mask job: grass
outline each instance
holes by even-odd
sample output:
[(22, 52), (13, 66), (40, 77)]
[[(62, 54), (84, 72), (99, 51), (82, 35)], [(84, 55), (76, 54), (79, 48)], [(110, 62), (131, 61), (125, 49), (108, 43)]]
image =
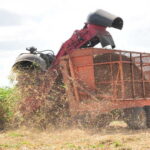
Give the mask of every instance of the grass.
[(44, 131), (39, 130), (32, 128), (34, 129), (28, 129), (24, 127), (15, 130), (11, 130), (0, 133), (0, 148), (3, 150), (25, 150), (23, 149), (30, 150), (149, 150), (150, 148), (149, 142), (150, 140), (150, 129), (136, 131), (130, 130), (126, 127), (115, 127), (111, 126), (104, 129), (97, 130), (88, 130), (74, 129), (76, 128), (70, 129), (64, 129), (66, 130), (60, 129), (55, 130), (53, 129), (48, 129)]
[(8, 136), (13, 137), (23, 137), (24, 135), (19, 133), (13, 132), (12, 132), (8, 134)]

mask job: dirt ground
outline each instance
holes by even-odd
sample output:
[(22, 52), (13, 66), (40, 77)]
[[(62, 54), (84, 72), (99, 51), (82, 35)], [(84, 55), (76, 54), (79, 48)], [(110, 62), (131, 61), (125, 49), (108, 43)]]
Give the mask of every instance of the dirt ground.
[(24, 127), (20, 128), (21, 129), (9, 130), (0, 132), (0, 150), (150, 150), (150, 129), (138, 130), (134, 130), (128, 129), (128, 128), (124, 122), (112, 122), (108, 127), (101, 129), (97, 130), (91, 129), (79, 129), (75, 128), (69, 129), (57, 129), (50, 128), (46, 130), (43, 131), (35, 129), (28, 129)]

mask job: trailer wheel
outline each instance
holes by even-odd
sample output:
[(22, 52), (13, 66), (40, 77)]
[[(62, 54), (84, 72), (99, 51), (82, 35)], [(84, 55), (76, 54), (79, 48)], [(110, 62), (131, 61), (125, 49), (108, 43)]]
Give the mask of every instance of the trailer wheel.
[(140, 107), (135, 107), (137, 108), (130, 108), (124, 109), (124, 112), (123, 119), (127, 124), (129, 128), (134, 129), (143, 129), (147, 127), (146, 122), (146, 114), (144, 109)]
[(99, 128), (108, 126), (112, 120), (112, 116), (111, 113), (107, 113), (105, 114), (99, 114), (95, 119), (93, 122), (93, 125), (95, 128)]
[(146, 113), (146, 119), (147, 127), (150, 128), (150, 106), (145, 106), (144, 109)]
[(75, 116), (74, 119), (75, 123), (76, 121), (77, 126), (83, 128), (81, 127), (86, 128), (99, 128), (108, 126), (112, 120), (111, 114), (110, 113), (106, 114), (98, 114), (97, 116), (93, 116), (89, 113), (85, 113), (85, 114)]
[(91, 127), (91, 115), (89, 113), (85, 112), (84, 114), (78, 114), (73, 117), (73, 121), (77, 127), (82, 128), (87, 128)]
[(2, 120), (0, 120), (0, 131), (4, 129), (4, 121)]

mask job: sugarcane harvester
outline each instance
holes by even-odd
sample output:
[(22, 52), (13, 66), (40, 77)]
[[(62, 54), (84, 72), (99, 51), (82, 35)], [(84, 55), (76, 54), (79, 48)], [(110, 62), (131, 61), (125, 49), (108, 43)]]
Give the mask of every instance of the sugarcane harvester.
[[(150, 54), (146, 53), (132, 52), (128, 51), (114, 50), (115, 44), (112, 37), (108, 31), (106, 30), (109, 26), (118, 29), (123, 29), (123, 22), (122, 18), (113, 15), (103, 10), (99, 9), (88, 16), (87, 21), (84, 26), (81, 30), (75, 30), (73, 34), (61, 47), (56, 56), (55, 57), (54, 53), (50, 50), (48, 54), (43, 51), (37, 51), (37, 49), (33, 47), (27, 48), (30, 53), (24, 53), (19, 55), (13, 67), (19, 69), (34, 69), (38, 67), (43, 71), (49, 70), (51, 72), (55, 72), (59, 66), (63, 67), (63, 73), (64, 82), (68, 87), (68, 95), (70, 110), (72, 113), (77, 112), (109, 112), (115, 109), (124, 109), (127, 117), (124, 116), (129, 126), (133, 128), (141, 128), (145, 126), (146, 123), (149, 128), (150, 126), (150, 58)], [(79, 83), (81, 80), (89, 86), (88, 90), (83, 84), (83, 87), (79, 86)], [(101, 42), (102, 48), (92, 48)], [(106, 46), (111, 46), (112, 49), (105, 49)], [(90, 93), (98, 93), (98, 96), (94, 96)], [(101, 92), (95, 92), (97, 88)], [(79, 79), (79, 82), (73, 79)], [(94, 101), (90, 100), (94, 98)], [(88, 99), (90, 101), (88, 104)]]
[[(122, 29), (123, 25), (123, 21), (122, 18), (113, 15), (103, 10), (98, 10), (95, 12), (90, 14), (88, 17), (87, 21), (84, 26), (81, 30), (75, 30), (73, 34), (61, 47), (56, 56), (55, 57), (53, 53), (49, 54), (45, 54), (37, 51), (37, 49), (33, 47), (27, 48), (28, 51), (30, 51), (30, 55), (29, 53), (25, 54), (26, 53), (21, 54), (17, 59), (14, 65), (14, 66), (18, 66), (18, 65), (23, 68), (34, 63), (38, 63), (42, 70), (48, 69), (49, 67), (54, 68), (59, 62), (61, 58), (62, 57), (77, 49), (82, 48), (86, 48), (93, 47), (99, 43), (101, 43), (102, 47), (105, 47), (109, 45), (113, 48), (115, 48), (115, 44), (112, 37), (108, 31), (106, 31), (107, 26), (108, 27), (112, 27), (118, 29)], [(40, 53), (40, 57), (36, 55)]]

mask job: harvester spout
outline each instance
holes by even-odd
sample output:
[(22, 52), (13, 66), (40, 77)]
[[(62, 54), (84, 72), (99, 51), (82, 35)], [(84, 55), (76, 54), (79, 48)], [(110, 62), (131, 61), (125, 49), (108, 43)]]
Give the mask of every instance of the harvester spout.
[(98, 10), (93, 13), (92, 13), (89, 15), (87, 20), (89, 21), (86, 21), (90, 24), (94, 24), (96, 25), (108, 27), (112, 27), (118, 29), (122, 29), (123, 27), (123, 22), (122, 18), (119, 17), (111, 14), (108, 12), (101, 9), (98, 9)]

